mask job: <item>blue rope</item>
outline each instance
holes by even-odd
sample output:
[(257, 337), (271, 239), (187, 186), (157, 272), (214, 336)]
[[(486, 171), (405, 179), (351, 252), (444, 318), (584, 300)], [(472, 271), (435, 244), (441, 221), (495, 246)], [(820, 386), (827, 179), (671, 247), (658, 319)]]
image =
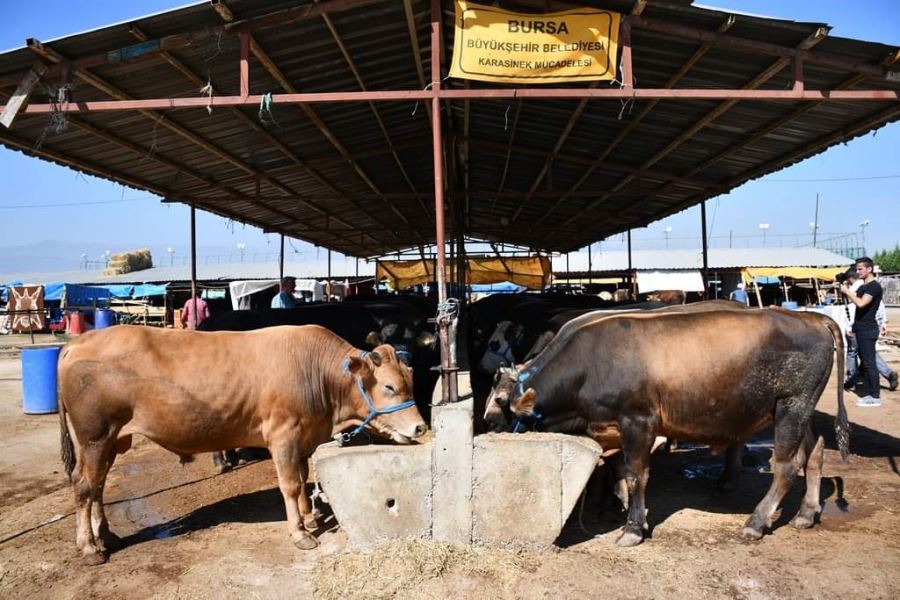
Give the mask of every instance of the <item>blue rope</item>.
[[(350, 433), (344, 435), (344, 441), (348, 441), (353, 437), (363, 432), (366, 426), (378, 415), (389, 414), (396, 412), (415, 406), (414, 400), (409, 400), (383, 408), (377, 408), (374, 404), (370, 396), (365, 389), (360, 376), (356, 375), (355, 377), (358, 390), (363, 397), (369, 409), (369, 413), (365, 420)], [(342, 366), (345, 373), (349, 372), (350, 357), (344, 359)], [(360, 358), (365, 359), (369, 353), (365, 351), (360, 351)]]
[[(516, 375), (518, 385), (517, 389), (519, 397), (523, 396), (525, 392), (524, 387), (524, 383), (531, 375), (526, 369)], [(527, 431), (527, 426), (522, 417), (517, 417), (515, 420), (512, 432), (515, 433), (519, 433)], [(532, 423), (532, 429), (536, 431), (539, 424), (539, 421), (543, 419), (543, 415), (535, 411), (529, 416)]]

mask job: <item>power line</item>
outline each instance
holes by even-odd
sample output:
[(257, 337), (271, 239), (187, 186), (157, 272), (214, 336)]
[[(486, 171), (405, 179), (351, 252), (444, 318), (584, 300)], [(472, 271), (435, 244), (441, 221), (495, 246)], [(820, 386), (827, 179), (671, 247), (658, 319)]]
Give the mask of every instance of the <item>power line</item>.
[(109, 201), (92, 201), (77, 203), (38, 204), (13, 205), (7, 206), (0, 206), (0, 210), (5, 209), (18, 209), (41, 208), (70, 207), (74, 207), (90, 205), (110, 204), (114, 204), (144, 200), (155, 198), (152, 196), (147, 196), (147, 197), (124, 199)]
[(900, 178), (900, 175), (883, 175), (881, 176), (851, 177), (841, 178), (826, 178), (804, 179), (782, 179), (760, 180), (767, 182), (830, 182), (853, 181), (873, 180), (892, 179), (896, 179)]

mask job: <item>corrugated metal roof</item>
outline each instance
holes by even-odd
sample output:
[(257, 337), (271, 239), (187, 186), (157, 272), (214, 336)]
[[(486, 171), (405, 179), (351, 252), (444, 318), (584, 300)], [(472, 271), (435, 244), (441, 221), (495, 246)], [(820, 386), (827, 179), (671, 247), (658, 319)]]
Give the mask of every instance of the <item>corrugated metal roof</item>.
[[(580, 102), (576, 100), (446, 101), (445, 136), (447, 162), (458, 167), (445, 178), (462, 198), (466, 236), (564, 252), (661, 218), (900, 118), (897, 101), (834, 102), (744, 101), (733, 103), (702, 127), (694, 126), (722, 104), (717, 101), (660, 100), (637, 122), (651, 101), (637, 101), (624, 110), (618, 101), (589, 101), (556, 154), (554, 150)], [(256, 107), (183, 110), (153, 113), (121, 112), (70, 115), (68, 131), (47, 134), (39, 151), (34, 148), (49, 126), (45, 115), (20, 115), (11, 132), (0, 131), (0, 144), (176, 199), (195, 197), (201, 209), (357, 256), (373, 256), (434, 241), (433, 184), (430, 125), (425, 107), (408, 101), (276, 107), (262, 124)], [(386, 1), (254, 33), (254, 39), (294, 89), (305, 92), (360, 90), (360, 85), (328, 26), (332, 26), (368, 90), (422, 89), (414, 63), (429, 71), (429, 1), (410, 0), (419, 55), (414, 56), (402, 2)], [(200, 86), (208, 80), (219, 95), (238, 95), (238, 37), (210, 35), (169, 54), (183, 66), (181, 72), (161, 57), (92, 68), (89, 72), (134, 98), (196, 97)], [(46, 45), (70, 60), (135, 44), (138, 30), (151, 39), (222, 24), (219, 14), (204, 2), (120, 24), (54, 40)], [(767, 71), (777, 59), (714, 44), (673, 87), (740, 89)], [(639, 87), (664, 87), (701, 46), (701, 42), (644, 29), (633, 30), (634, 73)], [(823, 25), (738, 15), (727, 34), (795, 49)], [(648, 2), (643, 17), (715, 33), (730, 13), (671, 0)], [(900, 85), (806, 63), (804, 70), (806, 89), (900, 89)], [(815, 48), (864, 64), (879, 65), (897, 49), (882, 44), (826, 37)], [(577, 1), (508, 0), (503, 7), (529, 12), (586, 4), (628, 13), (634, 0)], [(237, 20), (262, 15), (313, 1), (226, 0)], [(0, 53), (0, 77), (30, 68), (36, 54), (26, 48)], [(281, 84), (252, 56), (250, 94), (284, 91)], [(758, 88), (781, 91), (793, 85), (789, 60)], [(443, 0), (444, 53), (452, 54), (454, 2)], [(77, 78), (76, 100), (107, 100), (109, 94)], [(450, 79), (443, 86), (482, 88), (485, 84)], [(594, 163), (629, 126), (630, 130), (602, 161)], [(0, 89), (0, 103), (14, 89)], [(694, 128), (695, 132), (680, 143), (672, 143)]]
[[(82, 270), (53, 273), (32, 273), (0, 275), (0, 283), (18, 280), (28, 284), (42, 284), (47, 282), (110, 284), (160, 283), (191, 280), (191, 271), (189, 266), (159, 266), (152, 268), (114, 276), (104, 276), (101, 271)], [(197, 265), (197, 279), (203, 281), (222, 281), (264, 279), (278, 279), (280, 266), (276, 263), (257, 263), (247, 262), (241, 263)], [(313, 261), (285, 262), (284, 274), (300, 278), (326, 279), (328, 271), (327, 259)], [(331, 275), (333, 279), (342, 279), (356, 276), (356, 261), (352, 259), (332, 261)], [(359, 275), (372, 277), (375, 273), (375, 264), (359, 260)]]
[[(851, 265), (852, 261), (843, 256), (823, 249), (807, 247), (791, 248), (762, 247), (758, 248), (709, 248), (708, 253), (708, 269), (732, 270), (747, 267), (825, 267)], [(670, 250), (645, 250), (632, 252), (632, 267), (637, 270), (690, 270), (703, 269), (702, 249), (686, 250), (674, 249)], [(628, 270), (628, 252), (592, 252), (591, 263), (593, 272), (624, 271)], [(570, 272), (588, 272), (588, 252), (577, 252), (568, 254), (568, 264)], [(566, 255), (552, 258), (554, 273), (563, 273), (567, 270)]]

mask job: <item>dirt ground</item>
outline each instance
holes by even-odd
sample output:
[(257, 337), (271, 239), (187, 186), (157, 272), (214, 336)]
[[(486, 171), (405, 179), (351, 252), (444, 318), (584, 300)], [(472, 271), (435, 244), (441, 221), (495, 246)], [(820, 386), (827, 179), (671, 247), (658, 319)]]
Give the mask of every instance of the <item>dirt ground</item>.
[[(750, 444), (739, 489), (731, 495), (714, 491), (720, 460), (701, 447), (686, 447), (654, 457), (647, 499), (652, 536), (638, 547), (622, 549), (613, 544), (624, 515), (618, 511), (587, 506), (581, 520), (573, 516), (560, 538), (558, 552), (520, 553), (495, 549), (459, 549), (432, 543), (391, 543), (366, 556), (348, 551), (342, 529), (328, 516), (318, 534), (321, 548), (306, 552), (294, 549), (285, 530), (283, 506), (270, 459), (252, 462), (219, 476), (206, 455), (189, 465), (144, 439), (115, 463), (107, 487), (107, 511), (113, 531), (124, 538), (124, 546), (102, 567), (81, 566), (74, 544), (73, 499), (58, 458), (58, 415), (31, 416), (21, 413), (21, 360), (9, 346), (25, 341), (4, 337), (0, 346), (0, 598), (216, 598), (649, 598), (681, 596), (688, 598), (899, 598), (900, 590), (900, 392), (882, 392), (882, 408), (857, 409), (852, 392), (847, 395), (853, 457), (843, 464), (834, 446), (833, 420), (836, 404), (835, 375), (821, 400), (815, 422), (828, 441), (824, 471), (821, 523), (811, 530), (797, 531), (787, 524), (801, 502), (802, 478), (795, 482), (773, 531), (755, 544), (739, 539), (740, 528), (769, 485), (768, 461), (771, 445), (764, 433)], [(894, 368), (900, 368), (900, 348), (883, 354)]]

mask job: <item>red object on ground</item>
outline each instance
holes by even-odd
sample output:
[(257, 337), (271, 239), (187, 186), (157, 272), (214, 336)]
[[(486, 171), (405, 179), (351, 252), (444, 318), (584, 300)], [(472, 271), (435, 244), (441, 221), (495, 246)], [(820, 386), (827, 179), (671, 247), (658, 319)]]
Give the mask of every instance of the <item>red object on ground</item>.
[(85, 329), (85, 316), (79, 311), (75, 311), (69, 314), (68, 323), (69, 323), (68, 330), (68, 335), (80, 335), (84, 333)]

